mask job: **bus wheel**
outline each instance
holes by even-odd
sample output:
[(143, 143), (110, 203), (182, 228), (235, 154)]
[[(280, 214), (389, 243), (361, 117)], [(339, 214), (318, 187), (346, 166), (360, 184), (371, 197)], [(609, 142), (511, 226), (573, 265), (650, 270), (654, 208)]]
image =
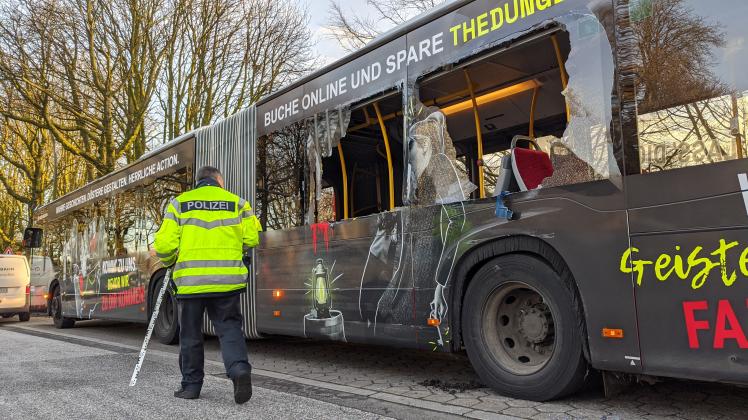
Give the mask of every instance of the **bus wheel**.
[(583, 353), (583, 339), (580, 325), (582, 318), (576, 309), (574, 291), (542, 260), (524, 255), (506, 255), (492, 259), (476, 273), (469, 286), (463, 302), (463, 336), (469, 359), (483, 381), (503, 395), (538, 401), (554, 399), (575, 392), (583, 383), (588, 368)]
[[(167, 290), (163, 298), (153, 332), (159, 342), (169, 345), (177, 344), (179, 336), (178, 315), (176, 298)], [(160, 290), (163, 280), (163, 276), (158, 278), (153, 290), (154, 294), (151, 300), (151, 306), (148, 312), (152, 314), (157, 298), (157, 294)]]
[(56, 328), (61, 329), (72, 328), (75, 323), (75, 319), (62, 316), (62, 310), (60, 288), (59, 286), (55, 286), (53, 293), (53, 296), (51, 302), (51, 311), (53, 318), (53, 322)]

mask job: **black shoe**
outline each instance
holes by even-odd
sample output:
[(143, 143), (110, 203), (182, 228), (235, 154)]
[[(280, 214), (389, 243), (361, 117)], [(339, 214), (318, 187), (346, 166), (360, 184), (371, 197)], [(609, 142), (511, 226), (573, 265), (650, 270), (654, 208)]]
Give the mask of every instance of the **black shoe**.
[(178, 398), (185, 399), (198, 399), (199, 397), (200, 392), (196, 390), (192, 389), (188, 389), (182, 388), (174, 392), (174, 396)]
[(251, 398), (252, 394), (251, 371), (247, 370), (247, 371), (241, 373), (236, 376), (232, 380), (234, 387), (234, 399), (237, 404), (243, 404)]

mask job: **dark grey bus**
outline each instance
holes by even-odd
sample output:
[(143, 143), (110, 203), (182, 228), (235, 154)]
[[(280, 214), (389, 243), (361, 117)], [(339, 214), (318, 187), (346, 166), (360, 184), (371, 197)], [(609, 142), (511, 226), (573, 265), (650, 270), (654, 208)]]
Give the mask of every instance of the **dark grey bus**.
[[(250, 286), (244, 298), (245, 334), (251, 338), (274, 334), (451, 352), (465, 350), (482, 381), (505, 395), (537, 400), (558, 398), (579, 389), (591, 368), (604, 372), (604, 378), (662, 376), (747, 384), (748, 380), (748, 168), (745, 140), (748, 99), (747, 3), (737, 0), (505, 0), (453, 2), (386, 34), (359, 51), (283, 89), (229, 119), (184, 136), (122, 170), (46, 206), (38, 215), (48, 244), (56, 242), (62, 270), (51, 302), (57, 326), (71, 326), (75, 319), (106, 318), (146, 321), (151, 297), (164, 272), (152, 255), (151, 244), (166, 199), (192, 186), (192, 169), (208, 162), (224, 170), (231, 190), (250, 199), (265, 229), (253, 257)], [(161, 313), (156, 334), (166, 343), (176, 338), (176, 312), (171, 301)]]

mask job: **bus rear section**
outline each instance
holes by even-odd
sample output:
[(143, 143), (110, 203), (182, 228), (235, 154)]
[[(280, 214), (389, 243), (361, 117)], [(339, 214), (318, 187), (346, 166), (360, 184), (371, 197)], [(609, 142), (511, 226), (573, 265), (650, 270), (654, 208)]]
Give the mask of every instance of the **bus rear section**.
[[(577, 390), (593, 368), (608, 373), (605, 380), (653, 375), (746, 383), (744, 371), (746, 283), (746, 234), (745, 105), (743, 27), (735, 16), (747, 15), (743, 2), (726, 2), (713, 11), (705, 2), (683, 0), (614, 2), (565, 1), (545, 2), (502, 2), (489, 8), (484, 2), (458, 3), (377, 41), (360, 54), (283, 90), (257, 105), (257, 211), (266, 228), (256, 258), (258, 331), (264, 333), (448, 351), (466, 351), (484, 382), (504, 394), (537, 400), (557, 398)], [(664, 26), (673, 35), (684, 24), (692, 42), (674, 42), (659, 37)]]
[(0, 255), (0, 313), (4, 318), (8, 318), (17, 315), (20, 321), (29, 321), (30, 317), (30, 269), (26, 257), (18, 255)]

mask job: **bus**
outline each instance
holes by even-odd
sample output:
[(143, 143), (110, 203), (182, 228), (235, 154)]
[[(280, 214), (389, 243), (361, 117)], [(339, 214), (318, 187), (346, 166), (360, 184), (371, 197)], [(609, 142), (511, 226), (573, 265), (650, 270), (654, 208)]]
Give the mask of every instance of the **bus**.
[[(578, 390), (593, 369), (602, 372), (605, 385), (629, 378), (668, 377), (746, 384), (748, 333), (748, 165), (745, 142), (748, 78), (746, 49), (748, 4), (738, 0), (495, 0), (451, 2), (392, 30), (352, 54), (285, 87), (224, 121), (181, 136), (130, 165), (42, 207), (35, 218), (60, 273), (52, 287), (50, 307), (57, 327), (71, 327), (76, 320), (99, 318), (146, 322), (164, 271), (151, 249), (167, 200), (192, 186), (195, 168), (210, 163), (223, 171), (227, 189), (250, 200), (265, 230), (252, 258), (248, 291), (242, 295), (245, 336), (282, 335), (449, 352), (465, 351), (482, 382), (505, 395), (534, 400), (556, 399)], [(155, 331), (163, 342), (174, 342), (178, 325), (174, 299), (168, 296)]]

